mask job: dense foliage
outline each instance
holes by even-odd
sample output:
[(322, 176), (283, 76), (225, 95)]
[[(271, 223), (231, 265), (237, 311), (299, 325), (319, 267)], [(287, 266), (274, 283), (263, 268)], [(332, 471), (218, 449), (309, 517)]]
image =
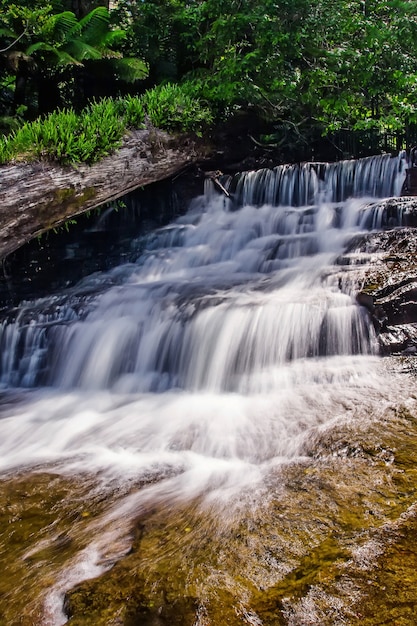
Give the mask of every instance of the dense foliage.
[(211, 122), (211, 112), (188, 95), (185, 89), (177, 85), (167, 85), (149, 90), (141, 97), (130, 96), (114, 99), (106, 98), (91, 104), (85, 109), (77, 113), (72, 110), (59, 110), (51, 113), (44, 118), (25, 123), (7, 136), (0, 137), (0, 165), (12, 160), (23, 160), (45, 159), (63, 164), (86, 162), (93, 163), (99, 160), (121, 145), (122, 138), (128, 129), (144, 127), (145, 115), (160, 128), (172, 131), (193, 131), (198, 133)]
[(316, 121), (326, 129), (345, 127), (378, 127), (397, 129), (417, 121), (415, 86), (417, 79), (417, 4), (412, 0), (216, 0), (146, 0), (119, 0), (115, 16), (127, 31), (126, 49), (131, 54), (138, 54), (149, 63), (152, 75), (160, 81), (165, 77), (193, 81), (197, 91), (207, 99), (218, 115), (228, 115), (238, 108), (254, 108), (265, 117), (294, 124)]
[(6, 0), (0, 0), (0, 32), (1, 40), (0, 49), (3, 107), (9, 106), (9, 113), (27, 113), (30, 117), (40, 113), (47, 113), (63, 106), (84, 107), (90, 99), (108, 95), (116, 95), (121, 82), (132, 83), (147, 76), (148, 68), (141, 58), (124, 56), (120, 49), (127, 32), (110, 26), (110, 16), (107, 7), (98, 6), (80, 20), (73, 12), (65, 10), (57, 12), (56, 8), (62, 8), (62, 4), (57, 0), (53, 6), (35, 1), (33, 9), (28, 9), (22, 1), (17, 4), (11, 4)]
[[(417, 3), (412, 0), (220, 0), (118, 0), (110, 14), (101, 0), (50, 0), (49, 5), (39, 0), (0, 0), (0, 111), (5, 129), (13, 130), (23, 121), (64, 108), (80, 111), (100, 97), (135, 96), (158, 84), (160, 88), (143, 97), (153, 123), (171, 130), (196, 130), (209, 121), (226, 121), (240, 112), (248, 112), (269, 123), (272, 134), (286, 127), (301, 135), (305, 129), (314, 126), (324, 133), (344, 128), (403, 132), (417, 123)], [(173, 84), (182, 85), (176, 92)]]

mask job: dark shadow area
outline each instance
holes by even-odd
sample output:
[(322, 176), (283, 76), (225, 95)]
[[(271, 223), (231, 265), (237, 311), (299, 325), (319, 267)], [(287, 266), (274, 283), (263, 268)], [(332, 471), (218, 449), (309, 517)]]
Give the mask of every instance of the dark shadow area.
[(137, 249), (131, 241), (168, 222), (185, 211), (191, 199), (203, 192), (203, 179), (200, 171), (188, 170), (182, 174), (135, 191), (114, 202), (76, 217), (58, 230), (52, 230), (38, 238), (29, 242), (4, 260), (0, 280), (0, 307), (16, 306), (22, 300), (51, 295), (56, 291), (75, 284), (84, 277), (94, 272), (107, 270), (121, 263), (135, 261), (138, 255)]

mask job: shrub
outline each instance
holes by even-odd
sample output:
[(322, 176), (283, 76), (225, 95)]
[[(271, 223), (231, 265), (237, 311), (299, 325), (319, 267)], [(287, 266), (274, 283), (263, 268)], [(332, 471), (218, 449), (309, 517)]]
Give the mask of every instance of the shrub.
[(188, 93), (188, 90), (180, 85), (170, 84), (158, 86), (148, 91), (142, 96), (142, 100), (145, 110), (154, 126), (173, 132), (195, 132), (200, 133), (203, 128), (210, 125), (213, 120), (211, 112), (209, 108), (202, 105), (200, 101)]
[(119, 115), (117, 104), (114, 100), (107, 98), (92, 104), (84, 110), (80, 116), (80, 125), (81, 135), (86, 143), (86, 147), (81, 161), (91, 163), (99, 161), (121, 145), (122, 138), (126, 131), (126, 124), (124, 118)]
[(145, 112), (143, 103), (140, 98), (131, 96), (126, 96), (115, 101), (115, 102), (119, 115), (123, 117), (127, 128), (136, 129), (144, 128)]
[(13, 158), (28, 160), (41, 159), (56, 161), (63, 164), (84, 162), (91, 163), (98, 161), (120, 145), (126, 126), (123, 118), (119, 116), (115, 103), (109, 99), (105, 99), (97, 103), (93, 103), (79, 115), (72, 110), (65, 110), (53, 112), (45, 118), (26, 123), (7, 138), (3, 139), (0, 145), (0, 162), (4, 163)]

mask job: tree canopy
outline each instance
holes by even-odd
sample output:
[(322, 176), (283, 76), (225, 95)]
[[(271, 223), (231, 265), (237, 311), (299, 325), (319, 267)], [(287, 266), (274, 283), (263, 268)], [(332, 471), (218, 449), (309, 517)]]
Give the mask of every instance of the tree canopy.
[(417, 76), (417, 4), (410, 0), (278, 0), (169, 0), (119, 0), (114, 16), (128, 33), (127, 43), (129, 51), (147, 59), (154, 80), (173, 79), (190, 81), (219, 113), (226, 114), (237, 107), (256, 108), (260, 115), (274, 119), (285, 119), (296, 124), (306, 119), (315, 120), (330, 130), (344, 126), (360, 128), (385, 126), (394, 129), (417, 121), (415, 87)]
[[(224, 120), (240, 111), (249, 111), (270, 123), (291, 125), (295, 128), (315, 124), (325, 132), (343, 128), (363, 129), (402, 130), (417, 123), (417, 3), (412, 0), (245, 0), (119, 0), (109, 14), (102, 2), (79, 2), (52, 0), (47, 6), (39, 0), (16, 0), (13, 4), (0, 0), (0, 52), (2, 75), (1, 105), (4, 113), (26, 106), (36, 115), (59, 106), (79, 107), (99, 96), (113, 96), (128, 92), (135, 94), (155, 85), (176, 82), (209, 105), (217, 121)], [(149, 71), (147, 81), (137, 82)], [(70, 10), (80, 6), (77, 15)]]

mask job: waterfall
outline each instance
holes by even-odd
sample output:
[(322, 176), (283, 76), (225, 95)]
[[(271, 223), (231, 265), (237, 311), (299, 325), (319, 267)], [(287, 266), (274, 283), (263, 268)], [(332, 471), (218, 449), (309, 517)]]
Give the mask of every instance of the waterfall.
[[(4, 601), (10, 605), (23, 587), (28, 598), (28, 623), (61, 626), (66, 623), (64, 593), (88, 578), (96, 578), (78, 604), (86, 619), (131, 619), (146, 623), (171, 623), (169, 615), (179, 616), (175, 623), (218, 624), (226, 614), (245, 624), (262, 624), (263, 614), (279, 619), (285, 607), (297, 606), (300, 592), (315, 590), (333, 569), (339, 586), (356, 554), (368, 588), (366, 544), (373, 544), (372, 562), (379, 556), (378, 531), (400, 514), (400, 502), (411, 502), (410, 476), (406, 475), (403, 446), (399, 444), (399, 465), (395, 460), (397, 442), (413, 441), (414, 383), (397, 379), (381, 361), (372, 323), (339, 276), (350, 269), (336, 265), (352, 238), (365, 231), (399, 226), (407, 220), (405, 204), (383, 200), (398, 193), (404, 177), (405, 155), (375, 157), (354, 162), (281, 166), (224, 179), (232, 198), (218, 194), (208, 182), (203, 196), (194, 199), (187, 213), (163, 227), (131, 237), (129, 263), (91, 274), (72, 287), (49, 296), (22, 302), (0, 318), (0, 475), (5, 489), (3, 525), (4, 566), (11, 566), (10, 592), (4, 584)], [(321, 597), (317, 613), (308, 596), (300, 623), (323, 623)], [(109, 587), (101, 587), (100, 573), (108, 569)], [(383, 434), (397, 422), (397, 437)], [(107, 613), (114, 592), (117, 613)], [(134, 587), (123, 590), (126, 571)], [(121, 568), (111, 566), (129, 554)], [(305, 578), (310, 569), (317, 573), (317, 578)], [(286, 597), (275, 602), (279, 588)], [(328, 599), (334, 607), (334, 585)], [(22, 571), (22, 585), (15, 585)]]
[[(141, 239), (139, 248), (143, 250), (136, 263), (120, 267), (102, 276), (94, 275), (68, 294), (22, 305), (16, 315), (3, 320), (0, 331), (1, 362), (0, 379), (3, 387), (47, 385), (60, 388), (107, 389), (149, 392), (176, 388), (192, 390), (240, 391), (253, 388), (253, 377), (290, 361), (339, 354), (371, 353), (374, 341), (363, 312), (343, 292), (326, 290), (320, 284), (320, 272), (336, 253), (340, 253), (347, 238), (358, 229), (381, 228), (387, 215), (383, 205), (369, 201), (370, 193), (376, 197), (399, 190), (404, 170), (404, 155), (394, 158), (385, 155), (356, 161), (317, 165), (285, 166), (241, 174), (228, 183), (243, 205), (234, 212), (223, 198), (211, 193), (196, 200), (187, 215)], [(84, 294), (86, 288), (93, 290), (101, 280), (104, 286), (89, 301)], [(367, 200), (357, 199), (363, 193)]]
[(119, 273), (121, 282), (96, 295), (82, 307), (76, 289), (69, 300), (64, 297), (23, 304), (15, 318), (3, 320), (0, 330), (2, 386), (33, 386), (44, 384), (61, 387), (104, 388), (115, 387), (137, 391), (152, 391), (178, 387), (184, 389), (239, 390), (251, 374), (295, 359), (371, 351), (371, 343), (363, 312), (345, 294), (328, 292), (319, 284), (320, 269), (339, 248), (346, 234), (345, 224), (351, 221), (350, 212), (357, 213), (356, 221), (364, 220), (356, 204), (347, 204), (342, 212), (337, 208), (278, 210), (270, 205), (259, 208), (247, 206), (236, 212), (225, 211), (222, 198), (216, 198), (206, 207), (204, 203), (176, 223), (153, 233), (143, 243), (145, 248), (136, 265), (127, 265), (109, 273), (108, 279)]
[(402, 152), (395, 158), (387, 154), (355, 160), (347, 160), (334, 163), (308, 163), (292, 165), (281, 165), (271, 169), (262, 169), (241, 174), (225, 179), (228, 190), (234, 194), (239, 205), (257, 205), (270, 204), (274, 206), (304, 206), (317, 204), (322, 201), (339, 202), (354, 197), (389, 197), (399, 195), (405, 178), (405, 171), (408, 162), (406, 153)]
[[(280, 394), (282, 407), (303, 387), (313, 391), (314, 387), (352, 379), (356, 366), (377, 353), (377, 342), (365, 310), (358, 306), (352, 297), (340, 290), (333, 263), (353, 234), (366, 229), (381, 228), (393, 221), (401, 224), (401, 211), (388, 214), (385, 205), (376, 196), (397, 192), (404, 174), (405, 156), (381, 156), (350, 163), (292, 165), (242, 174), (227, 182), (240, 201), (240, 207), (208, 188), (204, 196), (195, 199), (187, 213), (166, 226), (132, 240), (132, 250), (137, 250), (137, 261), (86, 277), (76, 286), (51, 297), (25, 302), (5, 315), (0, 327), (0, 383), (4, 392), (26, 388), (69, 397), (74, 393), (91, 394), (110, 393), (115, 398), (143, 394), (157, 404), (150, 411), (158, 424), (158, 398), (187, 398), (187, 403), (202, 394), (248, 398)], [(4, 463), (14, 463), (25, 454), (31, 458), (35, 445), (15, 442), (5, 445)], [(57, 434), (55, 444), (39, 444), (40, 456), (63, 449)], [(283, 438), (285, 451), (294, 450), (294, 438)], [(300, 434), (301, 422), (292, 423), (291, 432)], [(87, 444), (76, 438), (78, 450)], [(140, 420), (132, 430), (145, 428)], [(43, 415), (49, 415), (52, 409), (43, 407)], [(113, 447), (108, 434), (103, 437)], [(163, 445), (170, 447), (169, 436)]]

